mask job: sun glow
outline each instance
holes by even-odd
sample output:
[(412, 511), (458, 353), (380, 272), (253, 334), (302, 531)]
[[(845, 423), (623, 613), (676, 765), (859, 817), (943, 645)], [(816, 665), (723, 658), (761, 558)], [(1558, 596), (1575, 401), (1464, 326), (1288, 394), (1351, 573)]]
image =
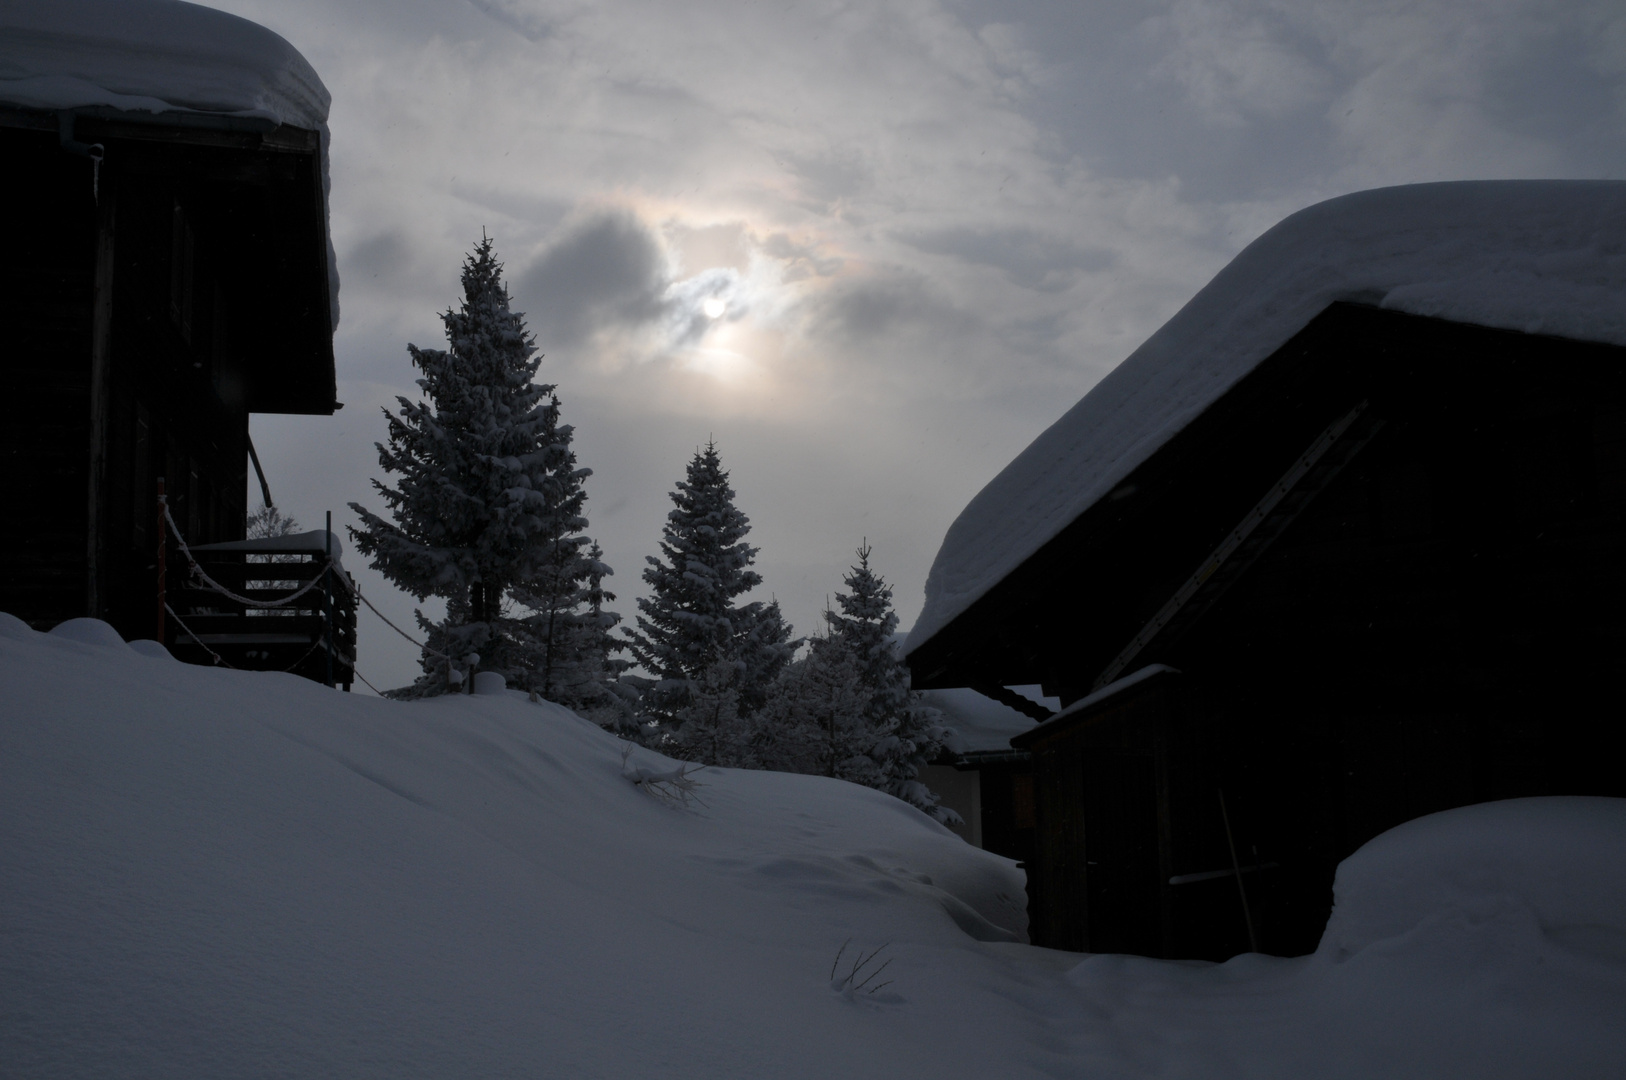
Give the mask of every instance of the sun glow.
[(709, 318), (714, 320), (722, 316), (728, 308), (726, 303), (722, 298), (713, 297), (705, 300), (702, 305), (702, 311)]

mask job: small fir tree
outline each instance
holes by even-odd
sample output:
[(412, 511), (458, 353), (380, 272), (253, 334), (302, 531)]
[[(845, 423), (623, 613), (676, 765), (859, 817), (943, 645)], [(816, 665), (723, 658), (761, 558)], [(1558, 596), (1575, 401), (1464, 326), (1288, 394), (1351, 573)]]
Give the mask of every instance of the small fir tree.
[(865, 753), (874, 770), (872, 785), (893, 795), (948, 825), (961, 821), (955, 812), (939, 804), (939, 798), (918, 780), (920, 768), (940, 752), (943, 733), (941, 715), (909, 690), (909, 673), (896, 648), (897, 617), (892, 608), (892, 589), (869, 566), (871, 550), (866, 541), (858, 550), (859, 561), (842, 580), (850, 591), (835, 594), (838, 609), (825, 612), (830, 641), (837, 642), (852, 657), (869, 740)]
[(617, 655), (626, 649), (626, 643), (610, 633), (622, 618), (604, 606), (616, 597), (603, 586), (603, 579), (614, 572), (603, 562), (601, 549), (595, 541), (586, 553), (587, 579), (565, 586), (557, 572), (543, 577), (547, 587), (515, 586), (514, 597), (532, 613), (516, 621), (515, 633), (530, 661), (527, 673), (533, 691), (548, 700), (564, 704), (610, 727), (620, 727), (619, 717), (604, 715), (605, 708), (619, 713), (620, 693), (617, 679), (631, 664)]
[(841, 638), (830, 636), (813, 640), (808, 655), (790, 664), (779, 676), (757, 718), (754, 741), (760, 766), (776, 770), (829, 776), (880, 788), (883, 777), (868, 754), (875, 741), (866, 714), (867, 701), (861, 682), (860, 662)]
[(869, 566), (870, 549), (866, 540), (857, 552), (860, 561), (843, 579), (850, 592), (835, 594), (840, 611), (826, 613), (832, 636), (844, 639), (858, 659), (871, 730), (875, 740), (868, 752), (883, 780), (878, 786), (947, 825), (961, 823), (955, 811), (940, 805), (939, 797), (918, 780), (919, 770), (942, 750), (942, 715), (909, 690), (909, 673), (896, 647), (897, 617), (891, 606), (892, 590)]
[(679, 753), (706, 745), (706, 741), (680, 738), (680, 730), (699, 715), (722, 716), (716, 709), (707, 714), (705, 701), (716, 702), (727, 696), (736, 717), (748, 717), (761, 705), (770, 683), (789, 660), (797, 646), (776, 602), (735, 602), (762, 582), (751, 566), (758, 550), (745, 542), (750, 520), (734, 505), (734, 494), (713, 442), (696, 452), (671, 496), (674, 506), (663, 529), (659, 558), (650, 556), (643, 576), (652, 594), (638, 600), (637, 628), (627, 631), (631, 655), (654, 679), (641, 680), (640, 710)]
[[(400, 415), (386, 411), (389, 445), (378, 444), (380, 467), (401, 477), (393, 487), (373, 481), (393, 521), (352, 502), (362, 526), (350, 530), (358, 549), (382, 574), (421, 601), (435, 595), (447, 600), (446, 617), (436, 623), (417, 613), (431, 650), (451, 656), (450, 662), (424, 652), (422, 677), (404, 695), (434, 694), (461, 683), (463, 674), (475, 666), (497, 671), (519, 684), (534, 684), (539, 663), (545, 685), (568, 664), (557, 645), (572, 635), (594, 565), (586, 552), (583, 482), (591, 470), (577, 467), (570, 426), (559, 423), (559, 402), (552, 385), (533, 383), (541, 359), (520, 313), (513, 312), (490, 238), (483, 238), (463, 265), (461, 307), (442, 314), (449, 346), (445, 351), (408, 346), (426, 401), (399, 399)], [(508, 602), (518, 589), (543, 618), (525, 622), (509, 617)]]

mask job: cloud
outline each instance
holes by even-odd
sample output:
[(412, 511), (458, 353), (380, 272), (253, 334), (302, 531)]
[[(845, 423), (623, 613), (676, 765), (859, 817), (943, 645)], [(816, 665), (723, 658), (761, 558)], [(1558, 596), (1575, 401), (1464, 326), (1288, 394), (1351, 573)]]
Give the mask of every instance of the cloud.
[(1067, 240), (1025, 228), (951, 227), (927, 231), (897, 234), (900, 240), (919, 251), (956, 258), (968, 263), (999, 269), (1018, 287), (1050, 293), (1061, 292), (1072, 286), (1084, 273), (1109, 269), (1118, 257), (1109, 249), (1082, 247)]
[(374, 234), (348, 248), (344, 253), (342, 260), (345, 270), (345, 284), (353, 288), (365, 282), (386, 285), (400, 280), (408, 273), (412, 259), (410, 237), (403, 229), (393, 228)]
[(527, 40), (535, 43), (551, 36), (557, 31), (560, 20), (532, 4), (525, 3), (521, 0), (468, 0), (472, 6), (495, 21), (519, 34)]
[[(568, 398), (598, 499), (629, 501), (596, 531), (630, 596), (683, 458), (711, 432), (727, 440), (762, 532), (764, 572), (796, 622), (813, 624), (856, 536), (898, 533), (885, 549), (902, 604), (913, 605), (941, 533), (978, 486), (1170, 315), (1251, 238), (1295, 208), (1356, 188), (1461, 175), (1626, 176), (1626, 20), (1618, 0), (1161, 0), (893, 0), (742, 5), (728, 0), (474, 0), (475, 7), (437, 0), (209, 0), (271, 27), (307, 54), (333, 93), (333, 224), (347, 299), (339, 343), (341, 380), (364, 375), (413, 395), (403, 342), (439, 343), (438, 313), (456, 300), (458, 264), (485, 227), (509, 262), (511, 287)], [(361, 446), (380, 436), (375, 409), (349, 408), (323, 425), (289, 426), (288, 446), (299, 452), (322, 431), (346, 429)], [(313, 508), (364, 494), (373, 456), (336, 446), (329, 458), (348, 471)], [(830, 558), (830, 575), (804, 589), (785, 586), (790, 570)], [(722, 318), (702, 318), (706, 298), (726, 301)]]
[(511, 277), (515, 305), (524, 311), (541, 348), (569, 350), (585, 345), (599, 332), (613, 328), (632, 330), (653, 324), (668, 314), (669, 261), (658, 236), (633, 212), (623, 209), (597, 210), (567, 227), (530, 267)]
[(1276, 117), (1314, 110), (1328, 99), (1332, 79), (1313, 37), (1298, 30), (1291, 19), (1271, 5), (1242, 6), (1217, 0), (1177, 0), (1165, 15), (1148, 20), (1144, 30), (1167, 41), (1167, 51), (1151, 72), (1181, 84), (1191, 101), (1214, 121), (1239, 127), (1251, 116)]

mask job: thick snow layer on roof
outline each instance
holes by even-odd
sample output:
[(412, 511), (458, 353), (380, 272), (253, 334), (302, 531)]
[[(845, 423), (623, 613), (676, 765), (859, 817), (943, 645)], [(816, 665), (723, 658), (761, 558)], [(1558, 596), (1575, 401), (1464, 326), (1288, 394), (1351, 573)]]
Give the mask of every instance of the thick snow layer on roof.
[(1356, 299), (1399, 311), (1504, 329), (1626, 345), (1626, 182), (1550, 181), (1474, 181), (1405, 186), (1361, 192), (1314, 205), (1285, 219), (1251, 244), (1169, 321), (1025, 450), (976, 496), (950, 528), (927, 579), (925, 606), (905, 646), (908, 651), (928, 640), (1068, 525), (1332, 302)]
[[(1025, 925), (1021, 875), (1012, 862), (975, 849), (900, 800), (834, 779), (732, 770), (701, 771), (700, 804), (668, 806), (629, 783), (628, 772), (673, 770), (677, 763), (618, 741), (568, 711), (509, 692), (400, 703), (338, 692), (292, 676), (180, 665), (154, 643), (123, 643), (107, 624), (79, 618), (43, 635), (0, 613), (0, 1002), (0, 1076), (583, 1076), (701, 1078), (1200, 1076), (1513, 1080), (1618, 1076), (1626, 1038), (1626, 804), (1619, 800), (1529, 800), (1449, 811), (1377, 838), (1338, 869), (1334, 922), (1318, 954), (1291, 960), (1246, 955), (1221, 966), (1062, 953), (1009, 941)], [(886, 946), (878, 994), (842, 986), (856, 950)]]
[[(923, 701), (941, 712), (949, 733), (944, 740), (945, 747), (953, 754), (1011, 750), (1010, 739), (1033, 728), (1037, 722), (1033, 718), (970, 688), (927, 689), (920, 693)], [(1059, 698), (1043, 698), (1040, 686), (1012, 688), (1018, 693), (1054, 711), (1059, 707)]]
[[(134, 114), (179, 112), (258, 120), (320, 132), (324, 201), (328, 190), (327, 120), (331, 96), (312, 67), (294, 47), (274, 32), (232, 14), (173, 0), (0, 0), (0, 103), (51, 111), (102, 107)], [(329, 273), (334, 325), (338, 319), (337, 272), (329, 241)]]
[(3, 0), (0, 11), (0, 101), (51, 110), (97, 106), (137, 112), (192, 111), (261, 119), (311, 130), (323, 128), (331, 98), (314, 70), (286, 40), (261, 26), (231, 14), (175, 0)]

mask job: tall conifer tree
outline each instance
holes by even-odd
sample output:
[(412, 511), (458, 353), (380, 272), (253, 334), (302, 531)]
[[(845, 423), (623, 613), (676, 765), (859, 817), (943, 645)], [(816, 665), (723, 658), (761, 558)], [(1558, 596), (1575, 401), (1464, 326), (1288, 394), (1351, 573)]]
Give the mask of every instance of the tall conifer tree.
[[(447, 600), (447, 617), (437, 624), (417, 614), (432, 649), (452, 656), (450, 664), (425, 652), (424, 675), (404, 694), (433, 694), (455, 684), (474, 662), (523, 685), (549, 680), (566, 662), (557, 654), (587, 600), (585, 584), (595, 571), (586, 549), (583, 482), (591, 470), (578, 467), (571, 447), (572, 427), (560, 423), (554, 385), (533, 383), (541, 358), (520, 314), (513, 311), (490, 238), (483, 238), (463, 264), (463, 304), (443, 314), (448, 350), (409, 348), (426, 401), (398, 398), (400, 415), (386, 411), (389, 445), (378, 444), (382, 470), (401, 477), (393, 487), (373, 481), (393, 521), (351, 503), (363, 525), (350, 531), (358, 548), (381, 573), (421, 601), (433, 595)], [(507, 608), (516, 594), (546, 617), (521, 624)]]
[[(638, 601), (637, 629), (628, 631), (630, 650), (636, 662), (656, 678), (645, 687), (641, 702), (644, 713), (659, 726), (676, 750), (694, 741), (694, 756), (709, 757), (708, 746), (741, 743), (745, 729), (741, 721), (761, 706), (767, 687), (797, 648), (776, 601), (736, 604), (737, 599), (761, 583), (761, 576), (751, 568), (758, 550), (745, 542), (750, 520), (734, 505), (734, 494), (713, 442), (696, 452), (671, 496), (674, 506), (663, 529), (659, 558), (650, 556), (643, 576), (653, 594)], [(684, 739), (683, 728), (694, 725), (696, 739)]]

